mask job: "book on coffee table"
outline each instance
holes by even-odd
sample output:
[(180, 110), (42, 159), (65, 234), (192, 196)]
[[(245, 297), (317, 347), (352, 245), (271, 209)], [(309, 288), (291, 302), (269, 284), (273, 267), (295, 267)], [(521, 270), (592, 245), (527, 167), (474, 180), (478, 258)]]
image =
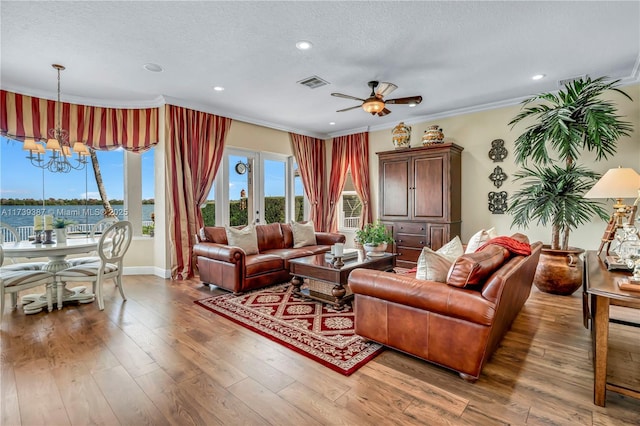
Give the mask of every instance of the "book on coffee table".
[[(358, 256), (358, 251), (360, 250), (353, 248), (345, 248), (343, 252), (343, 256), (342, 257), (343, 261), (347, 260), (356, 259)], [(326, 251), (325, 255), (325, 259), (329, 261), (333, 260), (335, 256), (331, 253)]]

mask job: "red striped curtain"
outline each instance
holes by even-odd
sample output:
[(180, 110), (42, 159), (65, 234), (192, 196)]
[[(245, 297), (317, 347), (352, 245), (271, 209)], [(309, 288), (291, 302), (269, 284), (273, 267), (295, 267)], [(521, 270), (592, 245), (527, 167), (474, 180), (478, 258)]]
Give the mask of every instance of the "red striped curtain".
[[(83, 141), (89, 146), (99, 150), (107, 150), (121, 147), (132, 152), (143, 152), (158, 143), (158, 108), (140, 109), (123, 109), (96, 107), (61, 102), (61, 120), (62, 128), (68, 131), (71, 147), (75, 141)], [(0, 95), (0, 134), (9, 138), (22, 141), (26, 138), (34, 138), (38, 140), (47, 140), (48, 130), (56, 127), (56, 101), (23, 95), (1, 90)]]
[(165, 114), (166, 142), (165, 146), (167, 174), (167, 192), (170, 196), (168, 203), (170, 216), (169, 225), (169, 233), (171, 237), (172, 279), (187, 279), (193, 277), (194, 273), (193, 245), (194, 237), (203, 225), (202, 213), (199, 206), (206, 201), (222, 158), (226, 136), (232, 120), (227, 118), (171, 105), (167, 105)]
[(332, 148), (332, 163), (330, 179), (330, 210), (328, 214), (329, 221), (328, 225), (330, 232), (336, 232), (338, 228), (338, 213), (339, 200), (344, 187), (347, 172), (350, 168), (354, 186), (359, 197), (362, 202), (362, 209), (358, 225), (361, 229), (367, 224), (372, 222), (372, 213), (370, 203), (370, 192), (368, 146), (368, 133), (365, 132), (334, 138)]
[(300, 174), (306, 195), (311, 205), (311, 208), (309, 220), (313, 221), (316, 232), (326, 230), (325, 221), (324, 202), (325, 190), (325, 145), (323, 140), (298, 134), (290, 133), (293, 151), (299, 168)]

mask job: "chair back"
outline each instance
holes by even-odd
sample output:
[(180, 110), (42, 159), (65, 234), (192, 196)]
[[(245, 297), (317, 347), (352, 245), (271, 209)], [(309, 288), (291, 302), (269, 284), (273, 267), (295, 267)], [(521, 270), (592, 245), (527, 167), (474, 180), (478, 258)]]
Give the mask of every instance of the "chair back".
[(3, 222), (0, 222), (0, 244), (6, 242), (19, 242), (21, 239), (17, 230), (13, 227)]
[(94, 224), (91, 228), (89, 238), (95, 238), (96, 234), (100, 234), (104, 232), (108, 227), (115, 223), (119, 221), (119, 219), (115, 217), (105, 217)]
[(98, 254), (102, 261), (103, 265), (107, 263), (117, 263), (121, 264), (122, 260), (128, 249), (131, 242), (133, 230), (132, 229), (132, 224), (128, 221), (118, 221), (107, 228), (102, 234), (98, 243)]

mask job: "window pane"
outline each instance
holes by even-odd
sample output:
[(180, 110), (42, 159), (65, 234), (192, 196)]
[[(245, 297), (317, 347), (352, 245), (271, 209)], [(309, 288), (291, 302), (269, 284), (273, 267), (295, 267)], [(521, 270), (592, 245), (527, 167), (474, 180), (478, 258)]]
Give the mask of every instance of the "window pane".
[(153, 235), (152, 231), (154, 230), (155, 221), (154, 204), (155, 180), (155, 148), (153, 148), (141, 154), (142, 182), (142, 233), (145, 235)]
[(252, 189), (249, 186), (249, 177), (251, 172), (247, 169), (243, 174), (239, 174), (236, 170), (236, 165), (239, 163), (248, 164), (250, 159), (244, 156), (229, 155), (228, 159), (229, 171), (229, 218), (231, 226), (248, 225), (248, 210), (254, 208), (251, 204), (252, 196), (247, 192)]
[(206, 202), (201, 208), (204, 224), (206, 226), (215, 226), (216, 223), (215, 218), (215, 183), (214, 183), (207, 198)]
[(362, 210), (362, 205), (361, 201), (357, 195), (353, 192), (343, 192), (342, 197), (342, 215), (343, 219), (342, 226), (344, 228), (358, 228), (359, 224), (359, 220), (360, 214)]
[(294, 163), (294, 184), (295, 206), (295, 211), (294, 209), (295, 216), (294, 221), (299, 222), (304, 220), (304, 189), (301, 177), (300, 176), (298, 167), (297, 163)]
[(284, 223), (286, 219), (286, 205), (285, 201), (286, 185), (286, 161), (264, 160), (264, 183), (265, 205), (265, 212), (264, 217), (266, 223)]

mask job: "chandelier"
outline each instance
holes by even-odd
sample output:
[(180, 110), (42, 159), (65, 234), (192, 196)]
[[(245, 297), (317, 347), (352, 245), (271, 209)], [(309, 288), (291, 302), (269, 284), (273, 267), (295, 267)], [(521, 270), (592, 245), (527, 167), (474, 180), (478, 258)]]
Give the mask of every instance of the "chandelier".
[[(42, 141), (37, 141), (33, 138), (26, 138), (24, 141), (23, 150), (29, 150), (29, 156), (25, 157), (30, 160), (31, 164), (37, 167), (48, 170), (54, 173), (62, 172), (67, 173), (73, 170), (81, 170), (86, 166), (87, 162), (86, 156), (90, 155), (88, 147), (82, 142), (78, 141), (74, 143), (72, 148), (69, 139), (69, 135), (68, 131), (62, 128), (62, 116), (60, 94), (60, 73), (66, 67), (56, 64), (52, 64), (52, 67), (57, 70), (57, 89), (56, 120), (55, 127), (48, 131), (48, 138), (45, 143)], [(72, 161), (72, 149), (79, 157)], [(49, 151), (49, 156), (47, 160), (46, 156), (47, 151)]]

